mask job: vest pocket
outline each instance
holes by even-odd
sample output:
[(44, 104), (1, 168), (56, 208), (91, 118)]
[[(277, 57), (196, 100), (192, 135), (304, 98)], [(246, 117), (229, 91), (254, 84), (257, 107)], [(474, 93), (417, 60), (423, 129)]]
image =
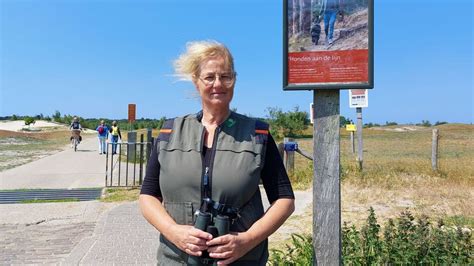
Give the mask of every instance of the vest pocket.
[(262, 163), (262, 144), (257, 144), (250, 142), (223, 142), (217, 144), (217, 151), (223, 152), (227, 155), (222, 158), (224, 165), (236, 165), (240, 167), (248, 167), (253, 168), (250, 166), (254, 165), (257, 167), (261, 167)]
[(160, 235), (160, 244), (158, 248), (157, 257), (158, 265), (168, 266), (169, 265), (183, 265), (187, 261), (188, 255), (173, 244), (169, 241), (162, 235)]
[[(235, 221), (235, 222), (231, 227), (231, 231), (242, 232), (246, 231), (259, 219), (263, 216), (263, 207), (261, 204), (261, 199), (257, 191), (250, 201), (245, 205), (240, 213), (240, 218)], [(258, 265), (258, 262), (265, 259), (268, 255), (268, 241), (264, 240), (237, 261), (245, 262), (246, 265)]]
[(164, 201), (164, 206), (167, 211), (176, 222), (176, 223), (184, 225), (193, 225), (193, 216), (194, 212), (193, 203), (191, 202), (168, 202)]

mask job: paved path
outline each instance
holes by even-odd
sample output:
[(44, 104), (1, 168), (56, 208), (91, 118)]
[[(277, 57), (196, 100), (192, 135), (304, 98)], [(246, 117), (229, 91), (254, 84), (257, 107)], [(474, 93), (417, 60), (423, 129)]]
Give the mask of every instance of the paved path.
[(0, 265), (39, 264), (43, 263), (50, 264), (58, 264), (69, 256), (73, 249), (84, 239), (93, 235), (97, 222), (103, 214), (118, 204), (114, 203), (103, 203), (96, 201), (91, 201), (87, 202), (48, 203), (34, 204), (4, 204), (0, 205)]
[[(159, 234), (140, 214), (137, 202), (115, 203), (104, 203), (96, 201), (82, 202), (27, 204), (0, 204), (0, 265), (25, 264), (82, 265), (155, 265)], [(76, 153), (70, 149), (22, 166), (2, 172), (0, 172), (0, 189), (37, 188), (73, 188), (100, 187), (104, 186), (105, 164), (105, 156), (98, 154), (97, 140), (94, 136), (84, 139)], [(311, 192), (296, 192), (297, 208), (294, 215), (301, 214), (312, 200)]]
[(98, 150), (98, 142), (96, 137), (85, 135), (82, 142), (78, 147), (78, 151), (74, 152), (71, 148), (66, 150), (24, 165), (15, 168), (0, 172), (0, 189), (14, 189), (37, 188), (61, 188), (66, 189), (77, 188), (100, 187), (104, 186), (105, 180), (105, 155), (99, 155)]
[[(69, 265), (156, 265), (156, 252), (159, 241), (159, 233), (141, 216), (137, 202), (115, 203), (103, 203), (95, 201), (91, 202), (0, 205), (0, 255), (0, 265), (21, 264), (37, 264), (41, 263)], [(296, 192), (297, 206), (294, 215), (301, 215), (312, 199), (311, 191)], [(10, 215), (2, 215), (10, 211)], [(266, 208), (268, 203), (264, 200)], [(284, 231), (284, 227), (278, 229)]]
[(123, 204), (113, 209), (104, 215), (98, 222), (94, 231), (94, 234), (83, 239), (63, 262), (66, 265), (132, 265), (156, 265), (156, 253), (159, 243), (159, 232), (146, 221), (141, 214), (137, 202), (132, 202)]

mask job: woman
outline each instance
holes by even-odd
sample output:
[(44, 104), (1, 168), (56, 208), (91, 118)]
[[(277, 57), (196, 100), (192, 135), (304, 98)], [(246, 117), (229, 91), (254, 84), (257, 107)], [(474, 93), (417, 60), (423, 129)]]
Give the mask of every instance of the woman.
[(99, 154), (106, 154), (107, 149), (106, 142), (106, 141), (108, 137), (109, 130), (107, 126), (105, 124), (104, 120), (102, 120), (101, 119), (100, 124), (96, 129), (97, 133), (98, 131), (99, 147)]
[[(275, 143), (268, 131), (268, 124), (229, 111), (236, 79), (232, 55), (224, 45), (213, 41), (188, 43), (186, 52), (175, 61), (175, 68), (178, 75), (191, 79), (201, 98), (202, 112), (166, 121), (155, 144), (147, 169), (139, 201), (143, 216), (161, 233), (158, 260), (159, 265), (186, 265), (191, 258), (207, 256), (218, 261), (218, 265), (264, 265), (268, 259), (268, 247), (267, 238), (282, 225), (294, 210), (294, 195)], [(213, 212), (215, 214), (221, 211), (231, 218), (230, 233), (215, 238), (211, 234), (193, 227), (195, 220), (194, 214), (197, 210)], [(264, 213), (258, 183), (263, 182), (271, 207)]]
[(118, 126), (116, 121), (113, 121), (110, 129), (112, 145), (112, 154), (116, 154), (117, 144), (119, 140), (119, 138), (122, 139), (120, 128)]

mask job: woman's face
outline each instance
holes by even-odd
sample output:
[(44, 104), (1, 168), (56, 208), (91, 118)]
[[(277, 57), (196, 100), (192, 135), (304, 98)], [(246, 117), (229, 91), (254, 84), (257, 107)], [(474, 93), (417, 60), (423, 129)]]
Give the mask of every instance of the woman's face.
[(216, 57), (207, 60), (201, 63), (199, 76), (194, 77), (193, 81), (201, 97), (203, 105), (209, 107), (219, 107), (227, 109), (229, 108), (229, 104), (233, 97), (233, 91), (235, 83), (235, 76), (231, 68), (227, 65), (222, 57)]

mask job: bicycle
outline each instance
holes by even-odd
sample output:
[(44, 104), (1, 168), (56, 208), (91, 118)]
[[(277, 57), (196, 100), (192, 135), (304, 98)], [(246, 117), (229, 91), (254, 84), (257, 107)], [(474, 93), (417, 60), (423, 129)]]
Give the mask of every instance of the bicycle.
[(77, 151), (77, 146), (80, 142), (80, 134), (81, 130), (79, 129), (72, 129), (71, 132), (72, 135), (71, 140), (71, 145), (75, 152)]

